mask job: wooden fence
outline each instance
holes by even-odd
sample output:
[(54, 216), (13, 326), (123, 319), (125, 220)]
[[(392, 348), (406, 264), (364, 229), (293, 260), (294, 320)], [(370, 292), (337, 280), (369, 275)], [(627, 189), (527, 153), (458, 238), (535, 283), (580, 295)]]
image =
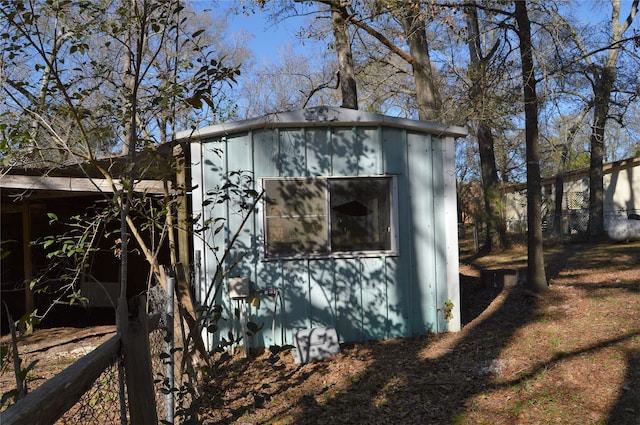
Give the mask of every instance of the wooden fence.
[(128, 303), (126, 299), (120, 298), (118, 304), (118, 334), (105, 342), (90, 353), (68, 367), (60, 373), (37, 388), (32, 392), (0, 414), (0, 425), (52, 425), (79, 401), (84, 393), (88, 391), (102, 372), (123, 356), (126, 380), (128, 412), (129, 422), (133, 424), (158, 424), (148, 333), (158, 326), (159, 315), (148, 317), (145, 311), (145, 297), (136, 297)]

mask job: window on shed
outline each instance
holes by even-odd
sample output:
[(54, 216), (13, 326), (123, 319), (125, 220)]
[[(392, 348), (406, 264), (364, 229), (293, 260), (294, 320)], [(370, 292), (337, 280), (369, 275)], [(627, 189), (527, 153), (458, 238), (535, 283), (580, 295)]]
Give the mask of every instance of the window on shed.
[(382, 253), (394, 254), (397, 250), (395, 239), (394, 208), (395, 190), (394, 178), (390, 176), (381, 177), (309, 178), (262, 179), (265, 192), (265, 253), (267, 258), (286, 257), (367, 254), (376, 255)]
[(318, 179), (276, 179), (274, 180), (264, 180), (264, 186), (266, 203), (265, 210), (266, 244), (266, 252), (268, 256), (276, 256), (289, 255), (295, 253), (323, 253), (328, 252), (328, 243), (326, 209), (326, 183)]

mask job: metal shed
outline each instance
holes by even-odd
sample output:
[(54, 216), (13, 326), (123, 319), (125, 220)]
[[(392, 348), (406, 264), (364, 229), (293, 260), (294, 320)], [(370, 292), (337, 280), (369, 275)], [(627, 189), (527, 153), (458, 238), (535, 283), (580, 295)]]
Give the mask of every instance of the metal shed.
[[(334, 327), (341, 342), (385, 339), (460, 329), (456, 186), (454, 164), (454, 140), (467, 134), (463, 128), (332, 107), (317, 107), (181, 132), (176, 139), (190, 143), (193, 215), (198, 219), (197, 227), (209, 226), (194, 239), (196, 294), (200, 302), (212, 303), (210, 287), (224, 249), (232, 243), (223, 267), (231, 276), (248, 278), (251, 294), (248, 299), (230, 298), (247, 289), (225, 285), (214, 301), (223, 307), (222, 336), (238, 326), (234, 310), (246, 311), (249, 320), (263, 326), (261, 331), (246, 340), (255, 347), (292, 343), (292, 333), (303, 328)], [(241, 284), (243, 279), (232, 279), (233, 284)], [(212, 335), (209, 344), (217, 343)]]

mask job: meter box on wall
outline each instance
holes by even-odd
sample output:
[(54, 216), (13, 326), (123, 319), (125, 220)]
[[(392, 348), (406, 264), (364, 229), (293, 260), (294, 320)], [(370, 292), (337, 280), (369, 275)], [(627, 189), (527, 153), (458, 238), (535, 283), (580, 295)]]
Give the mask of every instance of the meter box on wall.
[(249, 297), (250, 293), (250, 281), (248, 277), (244, 276), (240, 276), (236, 277), (232, 277), (228, 279), (227, 286), (229, 296), (233, 299), (244, 299)]

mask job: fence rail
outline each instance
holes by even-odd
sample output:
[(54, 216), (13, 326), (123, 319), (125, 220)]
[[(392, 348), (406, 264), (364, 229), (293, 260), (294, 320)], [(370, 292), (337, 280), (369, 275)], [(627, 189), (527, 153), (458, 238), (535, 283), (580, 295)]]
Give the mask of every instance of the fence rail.
[[(127, 305), (126, 300), (120, 300), (119, 305), (121, 326), (120, 332), (43, 384), (0, 414), (0, 425), (47, 425), (58, 424), (115, 423), (152, 424), (158, 422), (157, 407), (163, 405), (160, 386), (154, 382), (153, 377), (164, 372), (165, 361), (159, 360), (166, 349), (163, 330), (160, 325), (162, 314), (146, 315), (145, 298), (140, 296), (134, 304)], [(124, 390), (125, 377), (128, 391)]]
[(92, 387), (96, 379), (119, 357), (121, 341), (119, 336), (114, 336), (90, 353), (71, 365), (51, 379), (47, 381), (0, 415), (0, 422), (4, 425), (29, 425), (52, 424), (61, 417)]

